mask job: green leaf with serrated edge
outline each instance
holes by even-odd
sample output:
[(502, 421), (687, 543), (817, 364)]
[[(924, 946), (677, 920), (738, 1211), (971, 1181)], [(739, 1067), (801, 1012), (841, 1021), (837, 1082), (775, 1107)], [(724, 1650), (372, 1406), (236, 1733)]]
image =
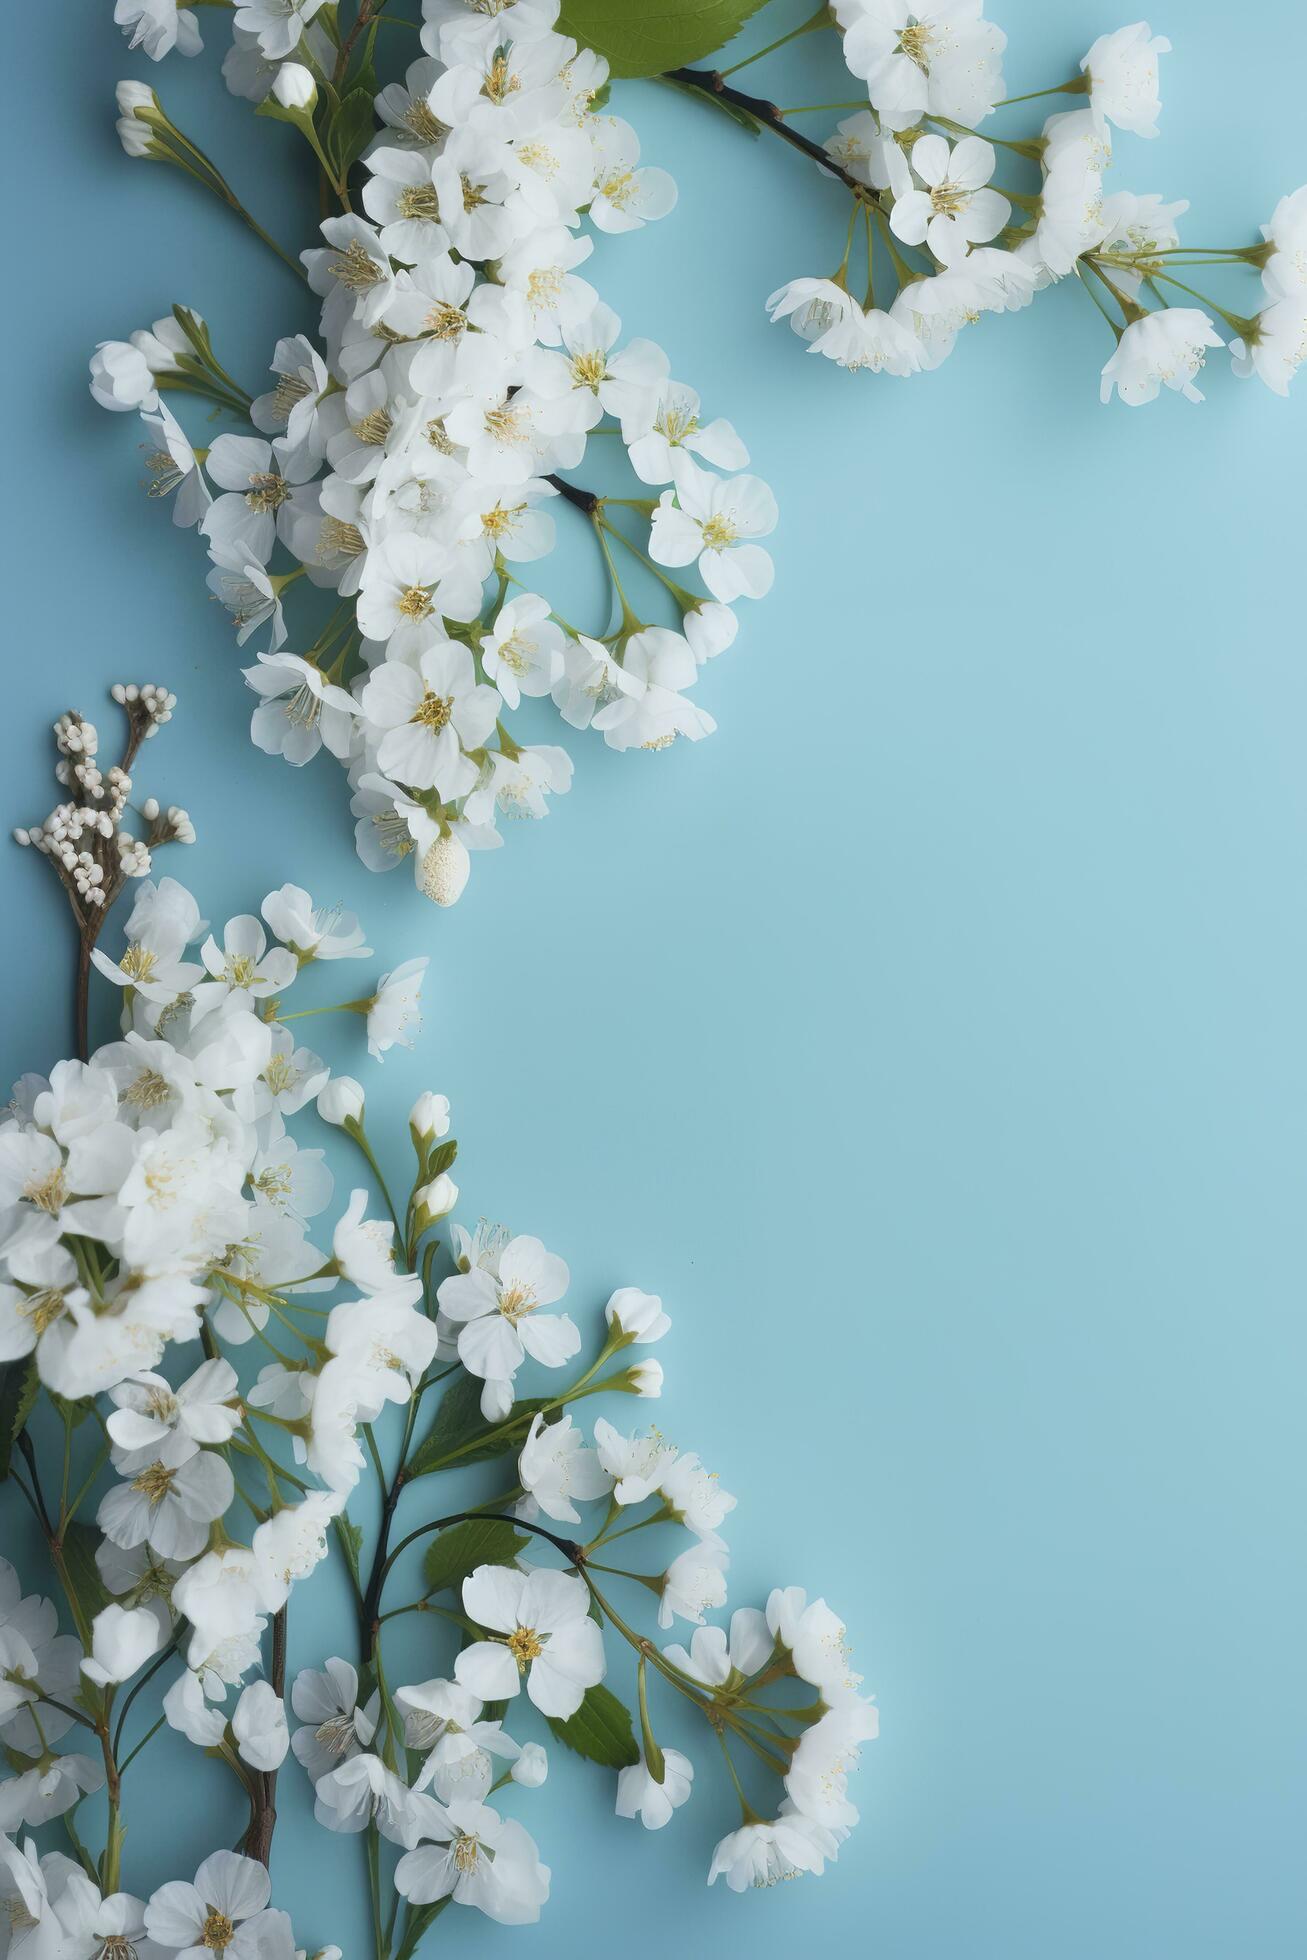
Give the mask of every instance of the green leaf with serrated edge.
[(98, 1613), (111, 1603), (111, 1598), (101, 1578), (94, 1553), (101, 1536), (92, 1526), (74, 1521), (69, 1523), (63, 1534), (57, 1558), (62, 1580), (76, 1605), (79, 1631), (91, 1625)]
[(602, 1684), (589, 1688), (577, 1713), (566, 1721), (548, 1717), (549, 1727), (558, 1739), (576, 1753), (605, 1767), (619, 1769), (635, 1764), (640, 1758), (630, 1714), (624, 1704)]
[(497, 1422), (488, 1422), (480, 1413), (481, 1380), (466, 1373), (445, 1393), (432, 1428), (407, 1469), (411, 1479), (440, 1469), (458, 1467), (494, 1459), (521, 1447), (533, 1416), (548, 1404), (549, 1398), (531, 1398), (515, 1402), (508, 1416)]
[(39, 1379), (34, 1358), (28, 1356), (0, 1365), (0, 1482), (8, 1477), (13, 1449), (25, 1427), (39, 1389)]
[(650, 77), (701, 61), (732, 39), (762, 4), (764, 0), (648, 0), (565, 0), (556, 30), (595, 50), (608, 61), (613, 76), (622, 78)]
[(353, 88), (345, 95), (327, 127), (325, 147), (336, 166), (342, 181), (369, 141), (375, 130), (374, 94), (368, 89)]
[(360, 1557), (363, 1540), (363, 1529), (342, 1513), (336, 1516), (334, 1523), (337, 1535), (356, 1584), (361, 1584)]
[(481, 1564), (511, 1565), (527, 1544), (527, 1535), (517, 1532), (509, 1519), (471, 1519), (445, 1529), (433, 1539), (424, 1556), (423, 1569), (428, 1593), (459, 1590), (464, 1579)]

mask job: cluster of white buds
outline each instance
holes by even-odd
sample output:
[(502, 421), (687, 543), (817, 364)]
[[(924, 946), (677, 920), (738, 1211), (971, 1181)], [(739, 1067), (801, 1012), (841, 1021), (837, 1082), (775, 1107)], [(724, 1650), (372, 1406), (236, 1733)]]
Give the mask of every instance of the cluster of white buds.
[(53, 861), (70, 896), (80, 927), (85, 929), (92, 918), (99, 920), (126, 880), (144, 878), (152, 869), (152, 850), (163, 842), (193, 843), (196, 833), (186, 810), (174, 805), (163, 811), (156, 799), (149, 799), (140, 812), (149, 829), (144, 840), (120, 829), (132, 789), (130, 767), (139, 745), (170, 718), (177, 698), (165, 688), (149, 684), (114, 685), (111, 697), (125, 709), (130, 727), (122, 760), (102, 773), (98, 765), (99, 734), (95, 725), (77, 712), (64, 713), (53, 726), (59, 757), (55, 771), (57, 781), (78, 791), (80, 800), (58, 804), (41, 825), (13, 831), (16, 843), (33, 846)]
[(142, 739), (148, 739), (154, 735), (159, 727), (171, 719), (177, 696), (165, 688), (151, 683), (141, 685), (116, 683), (110, 689), (111, 698), (119, 705), (127, 709), (134, 722), (138, 716), (145, 718), (142, 730)]
[(149, 842), (155, 844), (174, 841), (187, 844), (195, 842), (196, 833), (188, 813), (182, 806), (172, 805), (163, 810), (156, 798), (147, 798), (141, 807), (141, 815), (151, 827)]

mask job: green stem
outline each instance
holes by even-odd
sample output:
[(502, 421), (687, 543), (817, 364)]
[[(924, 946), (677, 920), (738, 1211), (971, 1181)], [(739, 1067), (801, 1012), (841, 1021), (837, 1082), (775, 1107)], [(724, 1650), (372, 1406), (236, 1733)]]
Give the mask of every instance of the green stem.
[[(866, 109), (868, 105), (866, 99), (808, 105), (797, 105), (778, 109), (777, 114), (782, 117), (786, 117), (823, 112), (836, 112), (850, 110)], [(728, 74), (731, 70), (721, 71)]]
[(1006, 98), (994, 105), (995, 109), (1001, 108), (1059, 93), (1087, 93), (1089, 84), (1086, 77), (1081, 75), (1059, 85)]
[(799, 38), (834, 25), (828, 5), (823, 5), (813, 16), (752, 54), (719, 71), (720, 75), (725, 78), (753, 64), (776, 50)]

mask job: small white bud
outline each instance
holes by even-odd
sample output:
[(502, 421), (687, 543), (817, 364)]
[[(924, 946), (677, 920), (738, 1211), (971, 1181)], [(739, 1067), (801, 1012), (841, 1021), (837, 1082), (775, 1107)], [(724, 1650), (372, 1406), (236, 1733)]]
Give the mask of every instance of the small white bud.
[(272, 92), (277, 102), (285, 109), (311, 111), (317, 99), (316, 83), (310, 71), (298, 62), (286, 61), (279, 68), (272, 84)]
[(150, 113), (162, 113), (158, 98), (152, 87), (133, 79), (124, 79), (116, 85), (115, 95), (119, 114), (125, 117), (135, 116), (142, 109)]
[(446, 1136), (450, 1126), (450, 1106), (447, 1098), (426, 1090), (415, 1102), (409, 1115), (409, 1125), (415, 1141), (425, 1144)]
[(324, 1121), (342, 1127), (348, 1122), (361, 1123), (364, 1111), (364, 1092), (357, 1080), (346, 1075), (339, 1075), (331, 1078), (317, 1096), (317, 1111)]
[(415, 1194), (415, 1210), (418, 1233), (425, 1232), (433, 1223), (449, 1214), (457, 1205), (459, 1193), (458, 1188), (446, 1173), (442, 1172)]
[(537, 1788), (545, 1782), (548, 1772), (548, 1758), (546, 1750), (538, 1743), (530, 1742), (522, 1746), (520, 1754), (512, 1766), (511, 1775), (513, 1781), (524, 1787)]

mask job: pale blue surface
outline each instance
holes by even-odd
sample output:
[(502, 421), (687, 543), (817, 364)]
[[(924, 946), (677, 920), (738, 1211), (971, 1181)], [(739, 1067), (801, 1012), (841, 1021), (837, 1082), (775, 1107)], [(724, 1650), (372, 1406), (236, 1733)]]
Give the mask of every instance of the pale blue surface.
[[(357, 865), (333, 766), (294, 776), (244, 743), (248, 700), (196, 546), (134, 491), (136, 427), (95, 411), (83, 387), (86, 352), (184, 299), (209, 317), (223, 359), (247, 381), (308, 310), (289, 276), (176, 174), (126, 164), (112, 136), (112, 81), (148, 65), (125, 53), (102, 5), (64, 20), (30, 7), (9, 23), (11, 194), (36, 200), (11, 226), (9, 552), (5, 823), (39, 819), (51, 795), (42, 729), (65, 704), (95, 712), (113, 678), (160, 678), (181, 694), (180, 720), (147, 753), (144, 788), (191, 807), (201, 844), (173, 866), (220, 918), (289, 876), (360, 909), (383, 963), (432, 952), (431, 1014), (419, 1055), (368, 1074), (370, 1110), (396, 1120), (428, 1082), (454, 1098), (466, 1205), (540, 1234), (571, 1260), (579, 1311), (624, 1280), (660, 1289), (676, 1319), (662, 1422), (736, 1489), (734, 1599), (792, 1580), (829, 1593), (847, 1615), (885, 1727), (860, 1776), (863, 1828), (826, 1879), (739, 1901), (701, 1882), (730, 1801), (701, 1746), (702, 1793), (660, 1838), (610, 1820), (604, 1779), (558, 1759), (546, 1799), (519, 1805), (555, 1871), (555, 1899), (534, 1933), (446, 1918), (434, 1945), (469, 1954), (867, 1953), (916, 1960), (1287, 1960), (1307, 1943), (1300, 1843), (1307, 1788), (1302, 1535), (1304, 850), (1301, 397), (1286, 406), (1211, 364), (1208, 405), (1100, 411), (1095, 390), (1109, 336), (1075, 289), (977, 329), (942, 372), (907, 385), (839, 375), (762, 318), (766, 292), (839, 257), (840, 197), (801, 161), (657, 87), (621, 89), (616, 104), (683, 186), (673, 218), (596, 254), (602, 291), (745, 436), (781, 501), (777, 586), (699, 689), (722, 726), (712, 743), (624, 759), (576, 737), (577, 786), (544, 825), (516, 830), (449, 916)], [(1161, 140), (1119, 139), (1115, 183), (1191, 197), (1190, 238), (1245, 236), (1307, 172), (1300, 104), (1307, 26), (1293, 0), (1269, 0), (1245, 34), (1217, 0), (1170, 0)], [(0, 853), (11, 930), (4, 1066), (43, 1067), (66, 1046), (63, 904), (37, 863)], [(171, 61), (150, 78), (284, 240), (306, 242), (312, 201), (277, 180), (294, 140), (215, 91), (210, 64)], [(361, 1855), (316, 1831), (291, 1765), (274, 1870), (302, 1938), (365, 1952)], [(1115, 14), (1096, 0), (1004, 0), (1011, 90), (1059, 78)], [(174, 1753), (156, 1788), (190, 1809), (167, 1846), (129, 1847), (155, 1883), (237, 1822), (217, 1769)], [(298, 1659), (354, 1648), (340, 1596), (327, 1583), (293, 1625)], [(810, 43), (748, 74), (781, 100), (814, 100)]]

